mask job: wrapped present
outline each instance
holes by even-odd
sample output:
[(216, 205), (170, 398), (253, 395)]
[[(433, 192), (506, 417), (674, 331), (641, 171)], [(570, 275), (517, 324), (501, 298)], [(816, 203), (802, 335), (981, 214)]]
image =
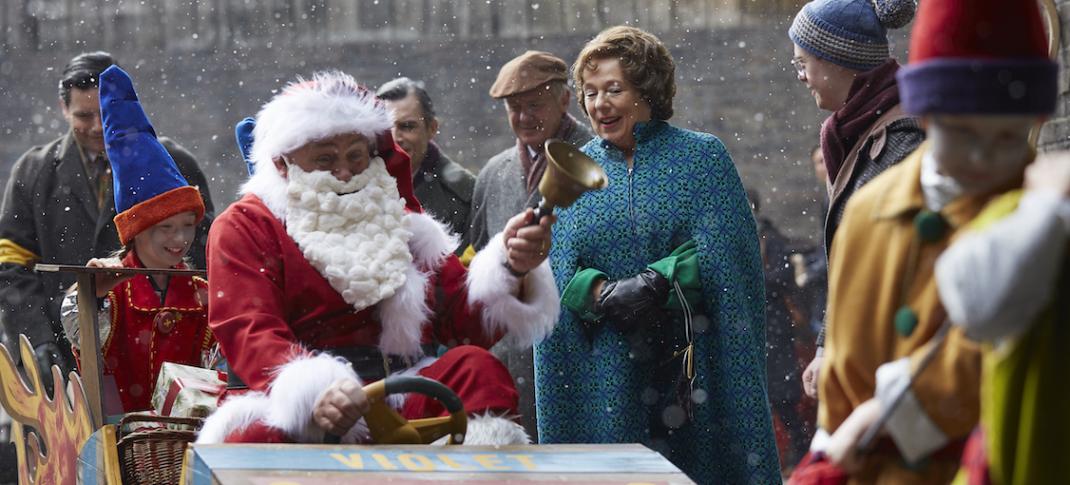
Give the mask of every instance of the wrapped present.
[(226, 374), (213, 370), (166, 362), (161, 367), (151, 402), (155, 411), (161, 416), (188, 417), (206, 417), (216, 409), (219, 396), (226, 390)]

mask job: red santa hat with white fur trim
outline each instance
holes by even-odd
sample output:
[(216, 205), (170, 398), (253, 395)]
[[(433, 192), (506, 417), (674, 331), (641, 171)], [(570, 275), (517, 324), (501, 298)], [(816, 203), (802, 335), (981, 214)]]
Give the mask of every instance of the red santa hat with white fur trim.
[(408, 212), (423, 211), (413, 191), (409, 156), (393, 141), (390, 129), (393, 125), (393, 115), (386, 105), (351, 76), (339, 71), (321, 71), (308, 80), (300, 78), (288, 85), (258, 112), (253, 133), (254, 141), (251, 150), (251, 159), (256, 168), (254, 174), (242, 189), (242, 193), (256, 193), (277, 215), (285, 212), (285, 181), (275, 168), (273, 160), (311, 142), (346, 133), (359, 133), (374, 143), (373, 152), (384, 160), (388, 172), (396, 179), (399, 193), (404, 198)]

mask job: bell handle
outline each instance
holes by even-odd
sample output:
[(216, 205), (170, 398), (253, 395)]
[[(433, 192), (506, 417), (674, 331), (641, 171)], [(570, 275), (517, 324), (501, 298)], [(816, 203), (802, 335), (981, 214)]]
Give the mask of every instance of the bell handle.
[(541, 220), (544, 216), (552, 215), (553, 213), (554, 206), (543, 199), (534, 209), (534, 216), (527, 226), (537, 225)]

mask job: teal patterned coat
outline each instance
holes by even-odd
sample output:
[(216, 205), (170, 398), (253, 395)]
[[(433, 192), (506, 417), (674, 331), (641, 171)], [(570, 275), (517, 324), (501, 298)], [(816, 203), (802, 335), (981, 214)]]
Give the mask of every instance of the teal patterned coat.
[(622, 153), (600, 137), (588, 143), (581, 149), (604, 167), (610, 182), (605, 190), (585, 194), (572, 207), (559, 211), (550, 257), (559, 292), (580, 268), (594, 267), (617, 279), (635, 275), (647, 265), (669, 255), (674, 248), (693, 238), (698, 246), (703, 299), (695, 325), (695, 381), (691, 395), (693, 418), (688, 421), (676, 395), (683, 360), (672, 354), (685, 346), (684, 323), (679, 311), (652, 322), (639, 334), (625, 335), (603, 324), (588, 336), (576, 315), (565, 308), (552, 335), (535, 349), (537, 411), (540, 443), (643, 443), (661, 452), (698, 483), (779, 483), (781, 479), (765, 385), (764, 282), (755, 224), (739, 177), (723, 143), (712, 135), (679, 129), (659, 120), (635, 126), (637, 144), (631, 174)]

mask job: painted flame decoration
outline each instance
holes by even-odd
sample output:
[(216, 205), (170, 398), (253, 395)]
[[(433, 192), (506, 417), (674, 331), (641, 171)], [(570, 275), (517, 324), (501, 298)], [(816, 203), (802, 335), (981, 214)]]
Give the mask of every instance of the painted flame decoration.
[[(19, 484), (61, 484), (76, 483), (78, 451), (93, 432), (81, 380), (75, 372), (70, 374), (72, 401), (68, 402), (67, 393), (58, 392), (54, 399), (49, 399), (43, 388), (37, 363), (28, 340), (24, 335), (20, 335), (20, 354), (30, 381), (26, 382), (18, 371), (8, 349), (0, 343), (0, 404), (13, 419), (12, 433), (17, 451)], [(67, 381), (63, 379), (58, 368), (54, 366), (51, 370), (56, 389), (66, 389)], [(34, 427), (34, 432), (24, 436), (23, 426)], [(41, 452), (41, 440), (48, 455)], [(35, 465), (31, 476), (31, 463)]]

